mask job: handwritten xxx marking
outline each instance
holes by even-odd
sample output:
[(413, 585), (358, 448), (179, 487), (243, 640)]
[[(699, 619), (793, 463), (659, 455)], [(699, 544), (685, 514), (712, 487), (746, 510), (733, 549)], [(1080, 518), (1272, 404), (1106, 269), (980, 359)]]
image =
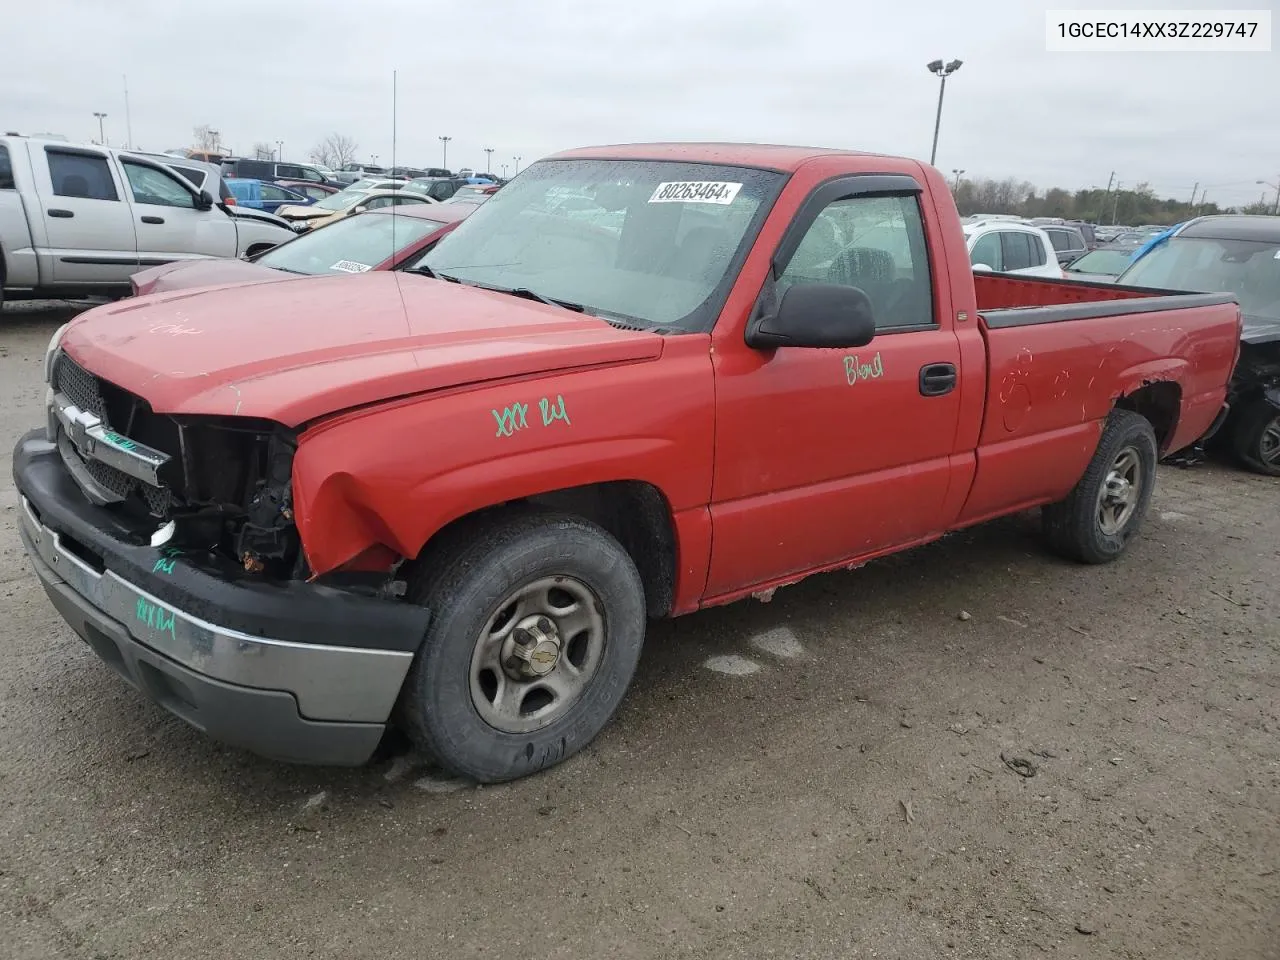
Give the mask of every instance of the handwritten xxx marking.
[(528, 426), (526, 419), (528, 404), (517, 403), (506, 408), (500, 413), (495, 408), (491, 411), (497, 424), (497, 437), (507, 437), (512, 435), (518, 430), (523, 429)]

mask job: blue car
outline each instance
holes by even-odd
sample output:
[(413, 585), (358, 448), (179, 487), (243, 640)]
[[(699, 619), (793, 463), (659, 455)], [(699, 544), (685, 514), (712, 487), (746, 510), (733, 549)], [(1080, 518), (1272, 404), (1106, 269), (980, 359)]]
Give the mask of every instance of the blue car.
[(313, 198), (275, 184), (255, 179), (239, 178), (227, 178), (225, 182), (235, 198), (238, 205), (273, 213), (282, 205), (308, 205), (315, 202)]

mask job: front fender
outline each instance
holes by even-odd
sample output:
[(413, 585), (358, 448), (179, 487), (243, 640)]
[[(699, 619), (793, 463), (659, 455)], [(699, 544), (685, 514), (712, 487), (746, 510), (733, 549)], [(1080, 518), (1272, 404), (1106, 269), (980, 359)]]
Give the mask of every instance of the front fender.
[(426, 395), (347, 414), (308, 429), (301, 435), (293, 466), (293, 486), (298, 529), (309, 564), (316, 575), (331, 571), (371, 548), (382, 547), (401, 557), (416, 557), (431, 536), (452, 521), (483, 508), (555, 490), (612, 480), (641, 480), (660, 489), (675, 512), (708, 502), (710, 496), (714, 416), (712, 373), (705, 337), (674, 337), (657, 360), (560, 373)]

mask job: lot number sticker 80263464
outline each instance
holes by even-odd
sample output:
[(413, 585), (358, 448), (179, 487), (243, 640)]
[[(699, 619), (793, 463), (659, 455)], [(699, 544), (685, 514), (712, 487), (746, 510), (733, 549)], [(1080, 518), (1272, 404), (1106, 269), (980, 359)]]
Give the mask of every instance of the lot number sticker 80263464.
[(727, 205), (732, 202), (742, 187), (741, 183), (707, 181), (695, 181), (691, 182), (665, 182), (658, 184), (648, 203), (680, 202), (693, 203), (707, 203)]

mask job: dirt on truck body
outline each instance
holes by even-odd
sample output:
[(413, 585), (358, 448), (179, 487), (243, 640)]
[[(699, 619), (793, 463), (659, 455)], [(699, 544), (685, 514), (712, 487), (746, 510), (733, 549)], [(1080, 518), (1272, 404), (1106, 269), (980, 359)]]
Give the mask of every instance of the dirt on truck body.
[(49, 423), (20, 440), (13, 457), (24, 544), (52, 602), (83, 638), (143, 692), (215, 737), (288, 761), (363, 763), (393, 721), (447, 769), (485, 782), (513, 779), (558, 762), (588, 744), (616, 712), (636, 667), (648, 618), (688, 613), (913, 546), (994, 517), (1043, 506), (1046, 539), (1058, 553), (1091, 564), (1118, 558), (1144, 518), (1159, 457), (1189, 445), (1222, 420), (1242, 322), (1233, 298), (1104, 288), (986, 276), (975, 286), (956, 209), (940, 173), (914, 160), (785, 146), (655, 145), (577, 150), (535, 163), (458, 227), (416, 270), (160, 294), (86, 312), (49, 344)]

